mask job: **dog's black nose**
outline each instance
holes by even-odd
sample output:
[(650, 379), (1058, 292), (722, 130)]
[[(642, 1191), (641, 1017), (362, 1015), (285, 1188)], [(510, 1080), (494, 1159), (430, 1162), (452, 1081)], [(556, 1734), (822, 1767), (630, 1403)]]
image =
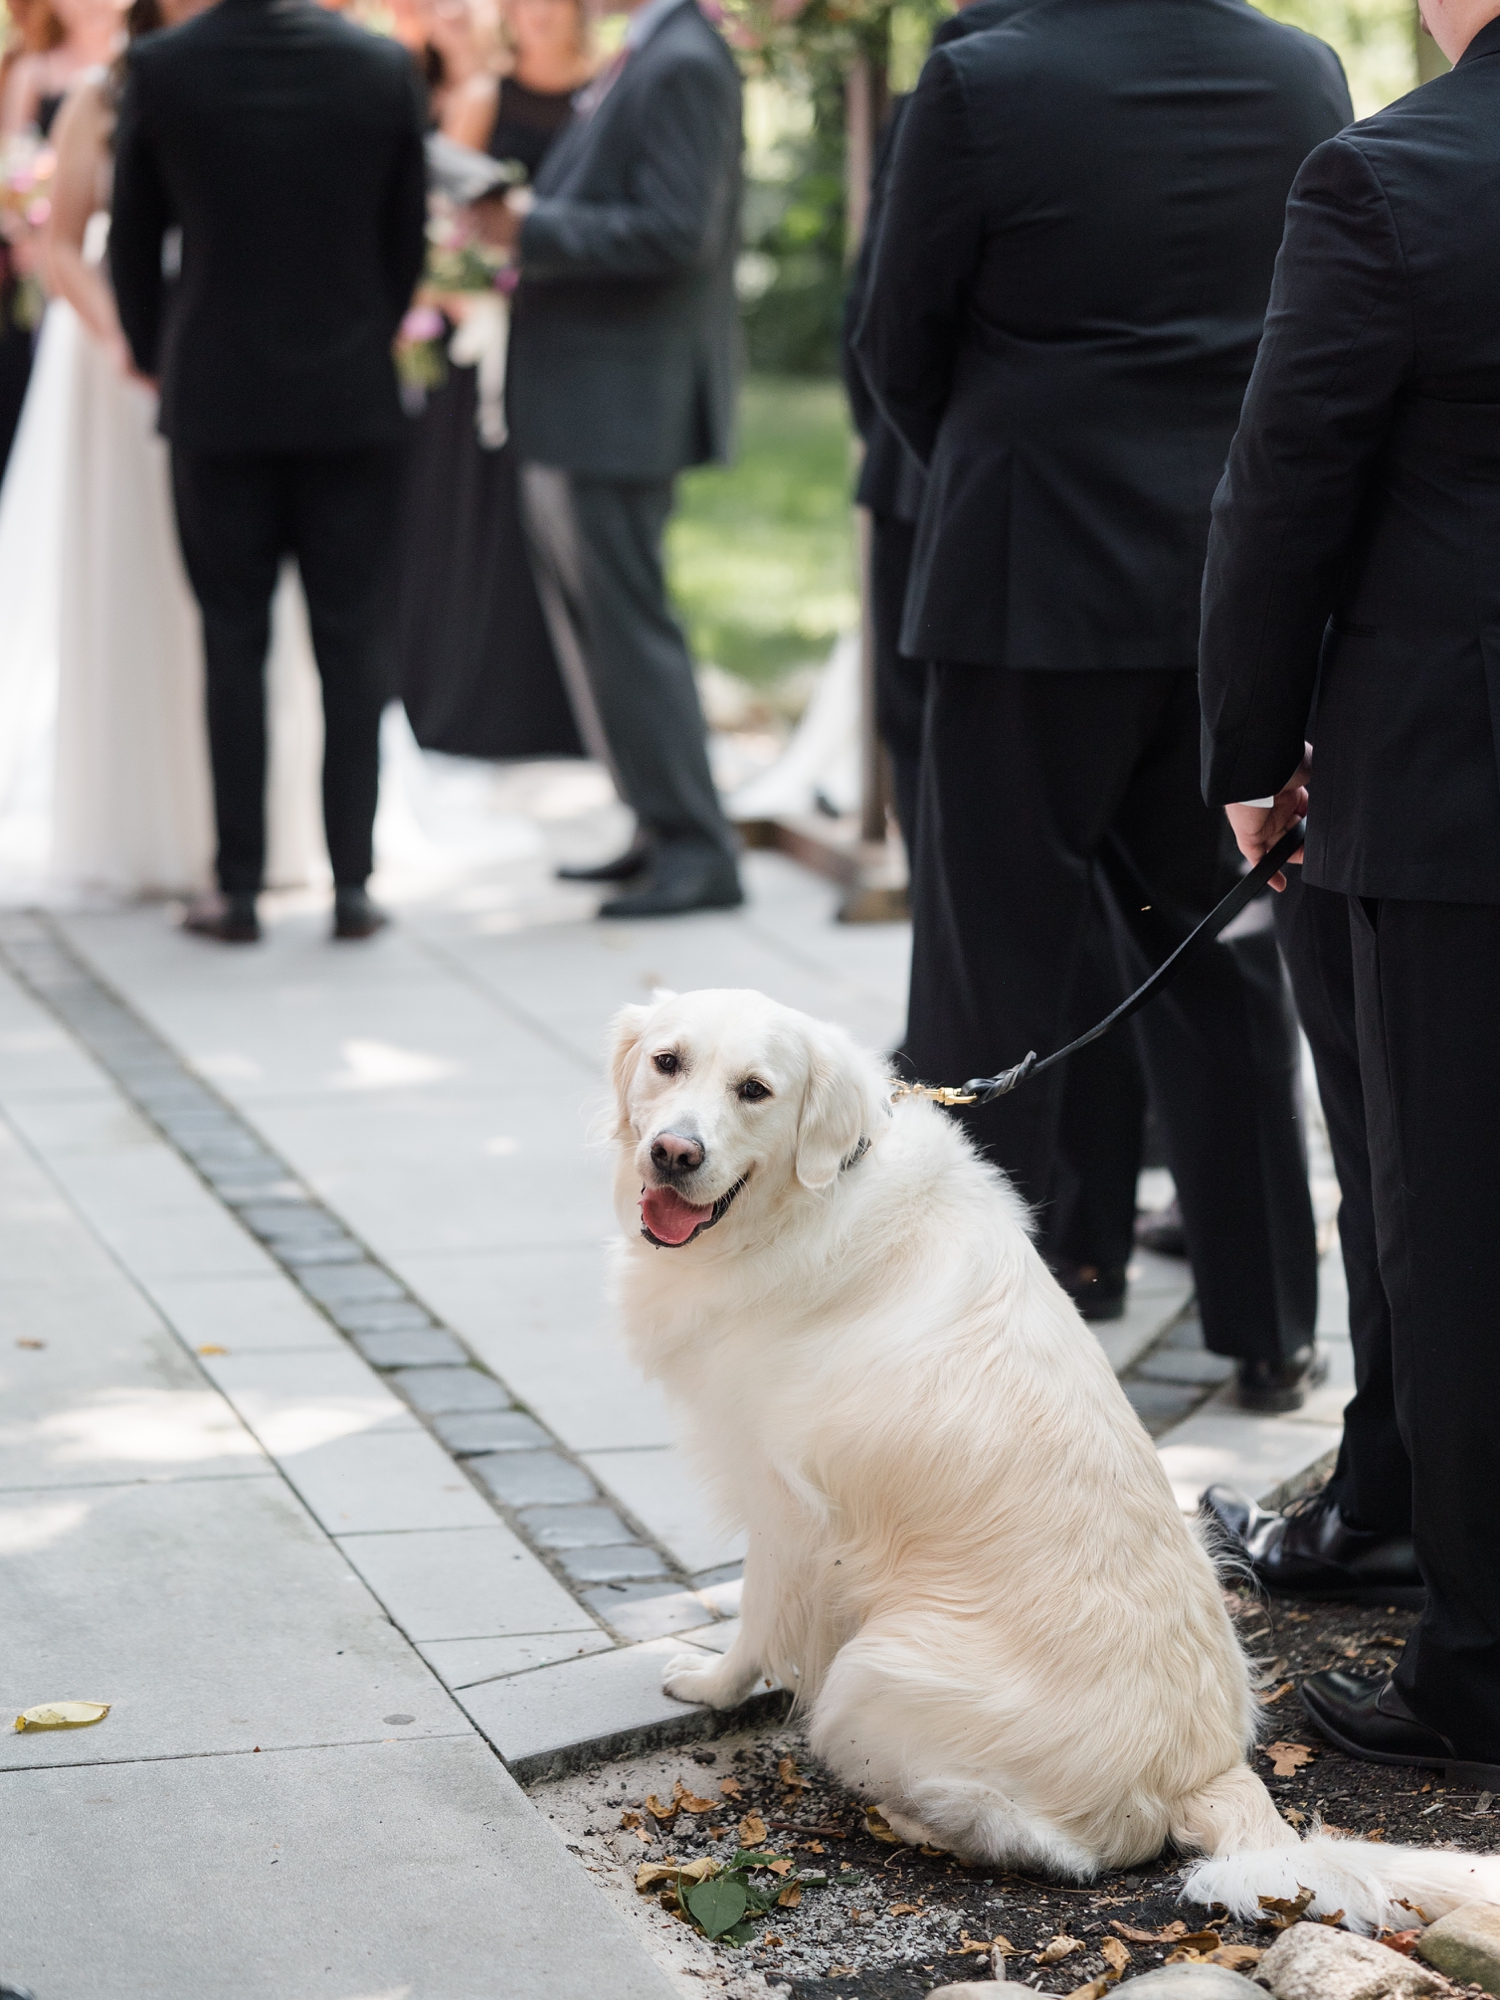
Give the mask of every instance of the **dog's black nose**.
[(674, 1176), (690, 1173), (701, 1166), (705, 1157), (705, 1149), (700, 1141), (671, 1132), (663, 1132), (652, 1142), (651, 1159), (658, 1172)]

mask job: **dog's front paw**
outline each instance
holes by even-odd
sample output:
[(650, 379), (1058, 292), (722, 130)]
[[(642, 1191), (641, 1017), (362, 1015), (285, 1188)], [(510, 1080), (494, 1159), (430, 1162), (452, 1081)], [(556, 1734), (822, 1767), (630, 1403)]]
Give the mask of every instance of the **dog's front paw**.
[(742, 1696), (739, 1688), (726, 1682), (721, 1658), (706, 1659), (702, 1653), (683, 1653), (668, 1661), (663, 1673), (663, 1688), (666, 1693), (681, 1701), (705, 1705), (718, 1709), (734, 1706)]

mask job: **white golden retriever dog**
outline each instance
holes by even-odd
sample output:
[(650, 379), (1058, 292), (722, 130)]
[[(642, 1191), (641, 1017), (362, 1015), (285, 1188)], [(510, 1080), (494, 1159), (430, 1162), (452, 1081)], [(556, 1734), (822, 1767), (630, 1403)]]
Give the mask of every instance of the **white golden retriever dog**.
[(1039, 1868), (1080, 1879), (1156, 1856), (1168, 1840), (1196, 1855), (1184, 1893), (1253, 1916), (1259, 1896), (1316, 1891), (1314, 1908), (1365, 1929), (1401, 1919), (1400, 1896), (1434, 1916), (1464, 1900), (1500, 1900), (1500, 1860), (1319, 1837), (1299, 1841), (1246, 1761), (1257, 1727), (1251, 1677), (1207, 1553), (1179, 1511), (1155, 1451), (1096, 1341), (1033, 1247), (1022, 1202), (935, 1105), (892, 1095), (886, 1067), (843, 1033), (749, 991), (718, 990), (625, 1009), (614, 1024), (618, 1215), (626, 1233), (616, 1283), (633, 1354), (672, 1396), (720, 1519), (748, 1534), (741, 1631), (724, 1657), (687, 1654), (668, 1665), (665, 1686), (680, 1699), (727, 1709), (768, 1678), (796, 1691), (816, 1754), (908, 1842), (931, 1842), (972, 1863)]

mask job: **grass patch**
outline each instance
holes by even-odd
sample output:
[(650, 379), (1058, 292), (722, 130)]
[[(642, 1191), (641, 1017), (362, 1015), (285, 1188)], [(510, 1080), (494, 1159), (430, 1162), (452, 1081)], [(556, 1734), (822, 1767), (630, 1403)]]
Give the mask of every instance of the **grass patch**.
[(698, 658), (763, 685), (793, 668), (822, 658), (838, 635), (857, 621), (850, 429), (842, 387), (833, 379), (753, 376), (744, 384), (739, 455), (734, 466), (693, 471), (680, 481), (679, 506), (667, 537), (671, 588)]

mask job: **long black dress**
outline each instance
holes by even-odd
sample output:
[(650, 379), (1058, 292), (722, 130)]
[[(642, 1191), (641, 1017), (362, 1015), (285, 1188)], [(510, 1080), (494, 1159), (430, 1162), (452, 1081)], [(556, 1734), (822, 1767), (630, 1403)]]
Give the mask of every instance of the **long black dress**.
[[(399, 687), (416, 739), (426, 749), (490, 759), (584, 754), (537, 598), (519, 515), (515, 459), (509, 444), (496, 451), (481, 445), (476, 428), (476, 370), (450, 365), (448, 377), (416, 419), (404, 494), (395, 638)], [(488, 152), (495, 158), (520, 160), (533, 176), (550, 143), (570, 114), (570, 95), (534, 93), (508, 77), (502, 81)]]

